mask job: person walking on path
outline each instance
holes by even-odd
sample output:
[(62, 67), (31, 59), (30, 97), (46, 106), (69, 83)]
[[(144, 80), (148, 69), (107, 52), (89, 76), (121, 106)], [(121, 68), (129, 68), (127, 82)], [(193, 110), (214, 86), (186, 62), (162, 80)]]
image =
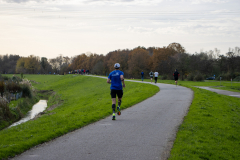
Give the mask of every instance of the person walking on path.
[(142, 70), (141, 75), (142, 82), (144, 79), (144, 72)]
[(156, 70), (154, 73), (155, 81), (155, 83), (157, 83), (157, 79), (159, 74)]
[(125, 87), (124, 78), (124, 74), (123, 72), (119, 70), (120, 66), (119, 62), (114, 65), (115, 70), (110, 73), (107, 80), (107, 83), (111, 84), (111, 88), (110, 86), (111, 91), (112, 105), (112, 109), (113, 113), (112, 120), (113, 120), (117, 119), (115, 117), (116, 101), (116, 94), (118, 98), (118, 105), (117, 109), (118, 111), (118, 115), (122, 114), (121, 113), (120, 110), (121, 102), (123, 94), (123, 90), (122, 87), (126, 88)]
[(151, 84), (152, 82), (153, 76), (153, 72), (152, 71), (149, 73), (151, 80)]
[(176, 85), (177, 87), (178, 76), (180, 75), (178, 71), (177, 72), (177, 68), (173, 74)]

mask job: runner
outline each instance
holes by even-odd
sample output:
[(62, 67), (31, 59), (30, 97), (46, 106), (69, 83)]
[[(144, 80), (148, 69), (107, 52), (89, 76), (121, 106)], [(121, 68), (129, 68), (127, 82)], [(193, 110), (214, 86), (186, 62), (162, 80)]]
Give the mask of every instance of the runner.
[(118, 111), (118, 115), (122, 114), (121, 113), (120, 110), (122, 95), (123, 97), (123, 92), (122, 87), (126, 88), (125, 87), (124, 78), (124, 74), (123, 72), (119, 70), (120, 66), (119, 62), (114, 65), (115, 70), (110, 73), (107, 80), (107, 83), (111, 83), (111, 88), (110, 86), (111, 91), (112, 105), (112, 109), (113, 113), (112, 120), (115, 120), (115, 116), (116, 100), (116, 94), (118, 98), (118, 105), (117, 109)]
[(153, 76), (153, 72), (152, 71), (149, 73), (151, 80), (151, 84), (152, 82)]
[(142, 70), (141, 74), (141, 78), (143, 82), (144, 76), (144, 72)]
[(159, 74), (156, 70), (154, 73), (155, 79), (155, 83), (157, 83), (157, 79)]
[(176, 85), (177, 87), (178, 76), (180, 75), (178, 71), (177, 72), (177, 68), (173, 74)]

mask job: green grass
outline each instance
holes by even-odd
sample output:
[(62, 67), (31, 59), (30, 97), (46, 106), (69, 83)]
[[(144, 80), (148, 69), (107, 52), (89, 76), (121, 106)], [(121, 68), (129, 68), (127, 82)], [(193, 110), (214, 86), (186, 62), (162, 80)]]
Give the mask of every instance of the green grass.
[[(56, 103), (55, 101), (63, 100), (63, 104), (39, 118), (35, 120), (27, 122), (11, 128), (0, 131), (0, 159), (14, 156), (38, 144), (45, 142), (82, 127), (86, 125), (104, 118), (112, 114), (110, 91), (110, 85), (106, 83), (106, 79), (75, 75), (57, 76), (59, 75), (24, 75), (27, 79), (36, 81), (40, 84), (32, 83), (34, 87), (40, 90), (54, 90), (57, 94), (49, 98), (49, 105)], [(123, 97), (121, 109), (129, 107), (144, 100), (158, 92), (159, 88), (153, 85), (129, 82), (125, 82), (126, 86)]]
[(33, 97), (31, 98), (21, 98), (17, 100), (12, 100), (9, 104), (9, 109), (10, 113), (8, 114), (12, 115), (6, 119), (4, 117), (4, 119), (0, 121), (0, 130), (1, 130), (9, 126), (13, 123), (18, 121), (27, 114), (30, 109), (31, 111), (32, 106), (37, 102), (39, 101), (38, 97)]
[[(58, 93), (64, 101), (62, 105), (49, 113), (55, 113), (50, 116), (46, 115), (34, 121), (30, 121), (25, 124), (17, 126), (11, 130), (5, 130), (4, 133), (0, 132), (0, 139), (4, 139), (0, 144), (0, 157), (4, 157), (21, 152), (35, 145), (46, 141), (97, 120), (105, 117), (111, 114), (111, 102), (109, 92), (109, 86), (104, 79), (94, 78), (82, 76), (52, 76), (46, 75), (46, 77), (42, 76), (25, 75), (28, 79), (33, 79), (42, 83), (33, 85), (40, 89), (52, 89)], [(204, 159), (215, 160), (221, 160), (240, 159), (240, 154), (239, 150), (240, 146), (240, 98), (221, 95), (205, 90), (193, 86), (220, 86), (220, 81), (195, 82), (187, 81), (179, 81), (179, 85), (185, 86), (191, 88), (194, 92), (194, 98), (188, 113), (179, 129), (175, 142), (171, 151), (170, 160), (200, 160)], [(123, 107), (125, 108), (142, 100), (140, 99), (131, 99), (133, 94), (137, 97), (147, 98), (147, 95), (141, 95), (142, 88), (145, 91), (157, 90), (146, 94), (153, 95), (158, 89), (148, 85), (135, 83), (126, 82), (126, 89), (124, 89)], [(227, 87), (231, 87), (231, 83), (226, 81), (221, 81), (222, 88)], [(49, 103), (54, 104), (55, 101), (61, 101), (56, 96), (50, 98)], [(157, 80), (162, 83), (174, 84), (174, 80)], [(79, 94), (72, 99), (73, 93), (68, 92), (73, 92)], [(240, 86), (240, 83), (232, 83), (236, 87)], [(91, 96), (93, 101), (89, 102), (89, 96)], [(101, 107), (95, 107), (96, 104), (100, 104)], [(148, 78), (143, 81), (150, 81)], [(7, 137), (6, 140), (2, 137)], [(145, 88), (147, 86), (149, 90)]]
[[(231, 160), (240, 159), (240, 151), (239, 153), (240, 143), (240, 98), (233, 97), (222, 95), (209, 91), (202, 89), (197, 88), (193, 86), (216, 86), (212, 88), (217, 88), (232, 91), (239, 92), (240, 83), (232, 83), (228, 81), (222, 81), (220, 87), (220, 82), (218, 81), (192, 82), (194, 81), (179, 81), (178, 84), (192, 89), (194, 92), (194, 98), (190, 107), (187, 115), (184, 119), (183, 124), (179, 128), (170, 156), (169, 160)], [(174, 80), (158, 80), (158, 84), (159, 83), (175, 84)], [(143, 81), (147, 81), (150, 82), (150, 78)], [(140, 81), (140, 79), (136, 79)]]
[[(192, 86), (206, 86), (218, 89), (231, 91), (236, 92), (240, 92), (240, 82), (235, 82), (231, 83), (231, 81), (221, 81), (221, 84), (220, 81), (210, 80), (206, 80), (201, 82), (193, 81), (183, 81), (179, 80), (178, 83), (178, 85), (181, 85), (189, 87)], [(173, 80), (164, 80), (158, 79), (158, 83), (164, 83), (171, 84), (175, 85), (175, 81)], [(149, 79), (144, 79), (145, 82), (151, 82), (151, 80)], [(141, 81), (141, 79), (135, 79), (133, 80)], [(153, 81), (154, 83), (154, 78)]]
[(240, 159), (240, 151), (239, 153), (240, 143), (240, 99), (238, 98), (222, 95), (205, 90), (191, 87), (194, 92), (194, 97), (193, 102), (186, 117), (184, 119), (183, 124), (179, 128), (176, 139), (173, 146), (169, 160), (203, 160), (201, 159), (221, 160)]

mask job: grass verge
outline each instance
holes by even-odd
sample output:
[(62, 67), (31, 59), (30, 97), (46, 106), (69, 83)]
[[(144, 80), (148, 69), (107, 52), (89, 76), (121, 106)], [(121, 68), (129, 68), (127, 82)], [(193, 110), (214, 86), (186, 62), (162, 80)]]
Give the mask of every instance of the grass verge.
[[(194, 98), (191, 106), (188, 113), (178, 131), (170, 156), (169, 160), (221, 160), (240, 159), (240, 154), (239, 150), (240, 146), (240, 100), (239, 98), (222, 95), (209, 91), (202, 89), (197, 88), (193, 86), (219, 86), (213, 88), (223, 89), (236, 92), (240, 86), (240, 83), (233, 83), (225, 81), (221, 83), (221, 87), (219, 87), (220, 83), (219, 81), (191, 82), (193, 81), (179, 81), (178, 84), (192, 89), (194, 92)], [(159, 83), (175, 84), (174, 80), (158, 80)], [(149, 79), (144, 81), (150, 81)]]
[(204, 159), (223, 160), (238, 159), (240, 158), (240, 154), (239, 150), (240, 146), (240, 99), (238, 98), (222, 95), (205, 90), (193, 87), (189, 87), (194, 91), (194, 97), (192, 105), (190, 107), (188, 114), (184, 119), (183, 124), (179, 128), (176, 139), (173, 146), (169, 160), (200, 160)]
[[(111, 108), (110, 85), (106, 83), (106, 79), (104, 79), (86, 76), (72, 75), (61, 76), (55, 75), (25, 75), (26, 78), (38, 82), (33, 84), (36, 89), (41, 90), (51, 90), (55, 91), (57, 96), (49, 98), (49, 104), (53, 104), (57, 101), (63, 101), (63, 103), (58, 107), (48, 112), (36, 120), (32, 120), (14, 127), (0, 131), (0, 159), (5, 158), (12, 157), (34, 146), (50, 140), (99, 120), (111, 115)], [(126, 84), (124, 91), (123, 99), (121, 109), (127, 108), (148, 98), (155, 94), (160, 90), (157, 86), (146, 84), (127, 82), (125, 82)]]
[[(206, 86), (218, 89), (231, 91), (236, 92), (240, 92), (240, 82), (235, 82), (231, 83), (230, 81), (217, 81), (213, 80), (213, 81), (208, 80), (199, 82), (195, 81), (183, 81), (179, 80), (178, 83), (178, 85), (189, 86)], [(158, 79), (158, 83), (162, 83), (171, 84), (175, 85), (175, 81), (173, 80), (164, 80)], [(144, 79), (144, 81), (148, 82), (152, 82), (151, 81), (150, 79)], [(135, 79), (133, 80), (141, 81), (141, 79)], [(153, 81), (154, 83), (154, 78)]]

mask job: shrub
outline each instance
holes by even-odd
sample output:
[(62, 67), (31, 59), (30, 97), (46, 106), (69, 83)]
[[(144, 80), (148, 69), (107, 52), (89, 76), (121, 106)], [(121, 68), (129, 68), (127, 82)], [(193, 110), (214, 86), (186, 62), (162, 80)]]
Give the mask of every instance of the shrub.
[(236, 72), (234, 73), (232, 78), (234, 79), (240, 76), (240, 72)]
[(194, 79), (194, 74), (190, 73), (187, 78), (188, 81), (193, 81)]
[(237, 76), (237, 77), (232, 80), (234, 81), (240, 81), (240, 76)]
[(2, 76), (3, 80), (8, 81), (9, 79), (10, 78), (6, 76)]
[(13, 76), (12, 79), (13, 82), (17, 83), (22, 81), (22, 79), (21, 78), (17, 76)]
[[(167, 79), (170, 80), (174, 80), (174, 76), (172, 74), (168, 74)], [(179, 76), (179, 78), (180, 78), (180, 77)]]
[(220, 75), (216, 78), (216, 80), (220, 80), (220, 77), (222, 77), (221, 80), (231, 80), (232, 75), (229, 73), (225, 73)]
[(204, 80), (204, 76), (201, 74), (199, 73), (198, 72), (194, 78), (194, 81), (203, 81)]
[(5, 100), (1, 99), (0, 100), (0, 114), (1, 120), (0, 121), (4, 120), (8, 120), (12, 118), (12, 113), (10, 111), (8, 104)]
[(16, 93), (21, 91), (22, 90), (20, 86), (17, 82), (9, 81), (6, 86), (6, 90), (7, 90), (11, 93)]
[(3, 94), (5, 90), (5, 86), (4, 81), (0, 81), (0, 93), (2, 98), (3, 96)]
[(163, 75), (162, 77), (161, 75), (161, 80), (167, 80), (167, 75)]
[(22, 89), (23, 97), (27, 97), (32, 98), (32, 92), (30, 87), (28, 87), (30, 86), (26, 84), (22, 84), (22, 88), (20, 89)]

